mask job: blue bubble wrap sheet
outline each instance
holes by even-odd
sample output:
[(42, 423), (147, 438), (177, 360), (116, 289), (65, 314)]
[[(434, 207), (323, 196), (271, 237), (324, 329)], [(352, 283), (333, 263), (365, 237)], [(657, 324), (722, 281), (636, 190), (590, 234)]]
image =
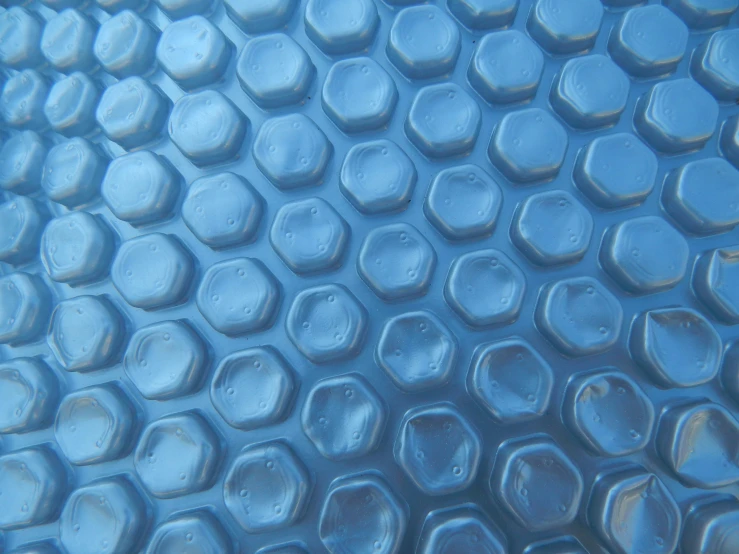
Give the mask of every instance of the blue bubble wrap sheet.
[(735, 554), (739, 552), (739, 21), (737, 0), (5, 0), (0, 21), (0, 552), (35, 554)]

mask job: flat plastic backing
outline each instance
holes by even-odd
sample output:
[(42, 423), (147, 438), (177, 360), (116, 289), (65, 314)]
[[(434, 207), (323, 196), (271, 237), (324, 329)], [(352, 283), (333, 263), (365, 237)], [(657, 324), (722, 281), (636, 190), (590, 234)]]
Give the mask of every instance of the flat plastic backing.
[(739, 553), (739, 165), (739, 0), (152, 0), (3, 0), (0, 16), (0, 551), (30, 554), (735, 554)]

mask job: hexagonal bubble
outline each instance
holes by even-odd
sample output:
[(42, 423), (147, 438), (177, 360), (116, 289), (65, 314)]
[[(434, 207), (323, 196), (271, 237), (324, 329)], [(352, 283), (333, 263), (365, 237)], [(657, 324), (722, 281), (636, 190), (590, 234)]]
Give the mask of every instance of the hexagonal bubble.
[[(287, 35), (282, 33), (276, 33), (251, 39), (247, 42), (238, 58), (236, 66), (237, 77), (242, 88), (256, 104), (263, 108), (276, 108), (301, 102), (307, 93), (317, 71), (310, 58), (300, 45)], [(251, 4), (244, 9), (251, 9)]]
[(541, 108), (529, 108), (506, 114), (496, 126), (488, 148), (489, 158), (499, 171), (512, 182), (524, 184), (539, 181), (549, 180), (555, 177), (563, 164), (569, 141), (566, 129), (550, 114)]
[[(17, 265), (34, 258), (38, 252), (40, 239), (46, 222), (45, 214), (40, 213), (39, 209), (33, 201), (24, 197), (17, 197), (0, 204), (0, 261), (10, 264)], [(0, 168), (2, 168), (2, 156), (0, 152)]]
[(729, 345), (724, 354), (721, 379), (724, 390), (733, 398), (735, 402), (739, 403), (739, 342), (735, 341)]
[(544, 48), (553, 54), (570, 54), (590, 50), (594, 45), (600, 28), (603, 15), (603, 6), (599, 0), (571, 0), (563, 4), (558, 0), (537, 0), (529, 14), (527, 21), (527, 29), (530, 35)]
[(670, 154), (677, 154), (702, 148), (714, 133), (718, 117), (718, 105), (712, 96), (692, 79), (682, 78), (656, 84), (648, 93), (640, 98), (637, 104), (634, 116), (634, 127), (650, 145), (658, 151)]
[[(529, 545), (523, 552), (523, 554), (588, 554), (588, 552), (582, 545), (578, 539), (572, 536), (565, 536), (536, 542)], [(612, 2), (625, 1), (623, 0), (603, 0), (604, 4), (609, 5), (609, 1)], [(633, 0), (624, 0), (628, 2)]]
[(48, 122), (44, 113), (44, 104), (47, 98), (49, 87), (47, 79), (35, 70), (29, 69), (17, 73), (9, 78), (4, 85), (0, 94), (0, 114), (7, 125), (14, 128), (41, 131), (48, 127)]
[(608, 40), (608, 51), (614, 61), (633, 76), (645, 78), (655, 77), (672, 73), (683, 58), (689, 35), (687, 26), (668, 9), (661, 5), (650, 5), (627, 10), (614, 28)]
[(296, 113), (269, 119), (263, 123), (256, 135), (252, 151), (255, 163), (260, 170), (276, 187), (285, 190), (316, 184), (322, 179), (330, 158), (333, 152), (333, 147), (323, 132), (306, 115)]
[(379, 554), (391, 554), (398, 552), (406, 531), (408, 518), (408, 507), (389, 487), (382, 478), (370, 473), (339, 478), (332, 482), (321, 510), (318, 531), (322, 543), (331, 554), (345, 554), (347, 544), (351, 544), (357, 552), (375, 552)]
[(168, 129), (170, 138), (182, 153), (196, 166), (205, 166), (229, 161), (238, 155), (246, 133), (248, 121), (241, 111), (226, 97), (218, 91), (208, 90), (182, 96), (175, 104), (170, 116)]
[(658, 167), (657, 157), (651, 149), (631, 133), (617, 133), (597, 138), (579, 152), (573, 174), (573, 178), (576, 185), (593, 203), (602, 208), (612, 209), (639, 204), (644, 201), (654, 188)]
[(147, 490), (157, 498), (173, 498), (203, 490), (209, 486), (215, 477), (220, 455), (220, 444), (219, 439), (208, 422), (195, 412), (167, 416), (151, 422), (144, 430), (135, 451), (133, 462), (137, 473)]
[(203, 340), (186, 321), (164, 321), (140, 328), (132, 335), (123, 360), (123, 366), (129, 378), (144, 398), (152, 400), (163, 400), (186, 395), (194, 391), (202, 381), (208, 357), (207, 346)]
[(233, 336), (260, 331), (272, 324), (281, 296), (279, 283), (261, 261), (249, 258), (237, 258), (216, 263), (206, 270), (196, 295), (196, 301), (199, 311), (214, 329), (226, 335)]
[(538, 300), (535, 313), (535, 322), (538, 329), (560, 352), (568, 356), (586, 356), (606, 351), (616, 343), (620, 334), (623, 320), (623, 310), (617, 298), (597, 280), (589, 277), (575, 277), (552, 283), (543, 287)]
[(668, 406), (661, 416), (656, 438), (657, 451), (669, 467), (686, 486), (710, 489), (727, 486), (739, 481), (739, 467), (734, 459), (737, 440), (739, 440), (739, 424), (731, 413), (721, 405), (705, 400), (693, 400)]
[(731, 283), (736, 283), (739, 278), (739, 246), (711, 250), (705, 253), (699, 258), (693, 277), (693, 289), (698, 298), (706, 304), (715, 316), (728, 323), (739, 323), (739, 292)]
[(0, 456), (0, 489), (3, 493), (3, 508), (0, 512), (0, 530), (8, 531), (42, 524), (50, 521), (56, 514), (65, 494), (67, 481), (65, 469), (54, 452), (42, 446), (23, 449)]
[(245, 2), (238, 0), (224, 0), (226, 11), (231, 19), (245, 32), (249, 34), (254, 34), (266, 32), (285, 26), (291, 18), (298, 4), (298, 0), (260, 0)]
[(568, 192), (555, 190), (536, 194), (527, 198), (518, 206), (511, 224), (510, 234), (512, 242), (529, 260), (538, 265), (548, 266), (581, 261), (590, 244), (593, 228), (593, 218), (589, 211)]
[(402, 314), (388, 319), (383, 326), (375, 352), (375, 360), (397, 386), (407, 392), (418, 392), (444, 385), (450, 378), (457, 362), (458, 346), (457, 339), (443, 322), (431, 312), (422, 310)]
[(517, 317), (521, 307), (526, 287), (525, 277), (519, 267), (504, 253), (495, 249), (485, 249), (467, 253), (455, 259), (450, 269), (444, 289), (444, 298), (451, 308), (469, 325), (475, 327), (483, 327), (511, 322)]
[(518, 10), (519, 4), (519, 0), (447, 0), (447, 5), (449, 10), (462, 24), (471, 29), (478, 30), (483, 30), (506, 26), (512, 23)]
[(212, 84), (222, 78), (230, 59), (232, 47), (220, 29), (199, 14), (172, 23), (165, 28), (157, 44), (156, 57), (164, 72), (184, 90), (190, 90)]
[(689, 246), (683, 235), (671, 226), (662, 218), (654, 216), (643, 216), (621, 222), (607, 230), (601, 243), (600, 262), (607, 273), (623, 288), (632, 293), (652, 293), (671, 288), (681, 281), (686, 272), (689, 259)]
[(44, 113), (53, 130), (67, 137), (86, 135), (94, 130), (96, 126), (95, 111), (100, 95), (99, 89), (89, 76), (80, 72), (75, 72), (55, 83), (50, 90), (44, 106)]
[(121, 156), (112, 161), (109, 165), (101, 186), (101, 195), (114, 216), (133, 225), (140, 225), (161, 221), (170, 215), (179, 195), (180, 177), (166, 159), (150, 151), (141, 151)]
[(735, 499), (729, 498), (714, 497), (697, 501), (688, 512), (684, 520), (681, 544), (683, 551), (688, 552), (704, 550), (718, 554), (730, 554), (737, 543), (737, 530), (739, 523), (739, 507)]
[(318, 364), (341, 360), (356, 356), (363, 346), (368, 323), (367, 318), (367, 311), (351, 292), (342, 285), (329, 284), (312, 287), (300, 292), (295, 298), (288, 312), (285, 324), (287, 335), (300, 352), (313, 362)]
[(657, 385), (663, 388), (682, 387), (693, 387), (707, 382), (714, 378), (719, 369), (722, 353), (722, 341), (716, 330), (704, 317), (694, 310), (685, 308), (666, 308), (648, 311), (637, 318), (632, 327), (629, 346), (633, 358)]
[(125, 10), (142, 11), (148, 4), (148, 0), (95, 0), (96, 5), (110, 14), (115, 14)]
[(681, 516), (680, 509), (666, 487), (657, 476), (640, 467), (620, 470), (598, 477), (592, 490), (588, 507), (588, 521), (599, 537), (615, 554), (627, 554), (640, 551), (647, 551), (657, 554), (668, 554), (674, 552), (677, 546), (680, 534)]
[(426, 494), (433, 496), (445, 495), (460, 491), (469, 487), (476, 477), (482, 454), (482, 440), (478, 431), (458, 410), (453, 404), (445, 402), (410, 409), (404, 416), (394, 446), (394, 458), (414, 484)]
[(125, 337), (125, 327), (123, 319), (119, 312), (104, 296), (80, 296), (59, 302), (54, 310), (49, 328), (48, 343), (57, 360), (66, 370), (84, 372), (100, 368), (113, 363), (116, 359)]
[(88, 552), (91, 548), (100, 549), (107, 549), (112, 552), (121, 552), (136, 551), (140, 541), (144, 538), (148, 520), (146, 503), (134, 486), (126, 477), (119, 476), (93, 482), (77, 489), (69, 497), (60, 516), (59, 529), (60, 540), (65, 549), (70, 552)]
[(670, 172), (666, 179), (662, 194), (662, 203), (667, 212), (673, 217), (680, 226), (690, 232), (698, 234), (707, 234), (731, 231), (739, 222), (739, 171), (722, 158), (707, 158), (688, 163)]
[(414, 79), (427, 79), (451, 72), (454, 68), (461, 49), (460, 32), (455, 22), (439, 8), (433, 5), (407, 7), (396, 15), (389, 35), (386, 51), (388, 58), (404, 76)]
[(76, 285), (99, 279), (107, 273), (114, 249), (113, 234), (100, 218), (84, 211), (70, 213), (51, 220), (45, 229), (41, 239), (41, 260), (48, 274), (54, 281)]
[(363, 456), (376, 449), (384, 431), (387, 412), (384, 403), (369, 383), (358, 374), (350, 374), (321, 380), (315, 384), (308, 394), (301, 415), (301, 424), (304, 432), (323, 456), (332, 460), (348, 460)]
[(563, 420), (580, 441), (594, 453), (601, 456), (622, 456), (631, 454), (645, 448), (649, 443), (655, 418), (653, 404), (636, 382), (623, 372), (615, 368), (604, 368), (599, 370), (581, 372), (574, 375), (568, 383), (562, 408), (562, 416)]
[(41, 542), (36, 542), (24, 545), (16, 549), (12, 550), (12, 554), (60, 554), (55, 542), (47, 541), (43, 541)]
[(384, 301), (395, 301), (424, 295), (428, 291), (436, 265), (437, 258), (432, 246), (416, 228), (406, 223), (397, 223), (375, 228), (366, 235), (359, 252), (357, 263), (357, 269), (364, 282)]
[(40, 49), (41, 32), (41, 23), (33, 13), (20, 6), (12, 6), (0, 14), (0, 37), (2, 44), (0, 48), (0, 63), (18, 70), (36, 67), (43, 63), (44, 59)]
[(95, 67), (96, 63), (92, 50), (97, 26), (88, 16), (72, 8), (67, 8), (57, 14), (46, 22), (41, 39), (41, 50), (48, 61), (58, 72), (65, 73), (74, 71), (89, 72)]
[(478, 166), (469, 164), (459, 166), (443, 170), (435, 176), (430, 186), (424, 205), (424, 215), (448, 240), (462, 240), (487, 236), (493, 232), (502, 206), (503, 196), (500, 187), (494, 179)]
[(49, 151), (44, 164), (41, 185), (48, 198), (69, 208), (73, 208), (91, 201), (98, 194), (100, 185), (107, 168), (107, 161), (97, 146), (82, 138), (75, 138), (59, 143)]
[(210, 10), (213, 6), (212, 0), (155, 0), (158, 7), (172, 20), (182, 19), (190, 16), (203, 13)]
[(368, 47), (373, 41), (380, 22), (376, 6), (372, 0), (308, 0), (305, 10), (305, 28), (307, 36), (322, 50), (327, 54), (336, 55), (359, 51)]
[(380, 65), (370, 58), (363, 57), (339, 61), (331, 67), (325, 79), (322, 94), (323, 109), (334, 123), (343, 131), (350, 134), (376, 129), (387, 125), (393, 115), (398, 98), (398, 94), (394, 81)]
[(299, 274), (322, 272), (338, 266), (341, 262), (349, 237), (350, 230), (347, 224), (329, 203), (319, 198), (313, 197), (284, 204), (277, 212), (270, 231), (270, 243), (280, 257), (291, 270)]
[(155, 47), (158, 41), (159, 35), (146, 20), (131, 10), (123, 10), (106, 21), (101, 25), (96, 37), (94, 45), (94, 55), (104, 70), (119, 79), (125, 78), (146, 73), (152, 66), (155, 60)]
[(229, 172), (224, 172), (199, 178), (192, 182), (188, 189), (182, 205), (182, 220), (199, 240), (212, 248), (224, 248), (251, 241), (255, 238), (264, 210), (264, 200), (245, 178)]
[(441, 158), (462, 155), (472, 150), (478, 138), (481, 122), (481, 110), (473, 98), (459, 86), (453, 83), (442, 83), (422, 88), (415, 97), (409, 111), (405, 124), (405, 132), (412, 143), (425, 155), (430, 158)]
[(404, 151), (395, 143), (384, 139), (354, 145), (348, 152), (341, 168), (339, 188), (352, 205), (361, 212), (369, 215), (402, 210), (406, 208), (411, 199), (417, 179), (417, 172), (413, 163)]
[(169, 108), (169, 101), (159, 89), (140, 77), (129, 77), (110, 86), (104, 91), (96, 110), (96, 120), (107, 138), (128, 150), (142, 146), (153, 141), (159, 137), (167, 119)]
[(516, 337), (482, 345), (474, 351), (467, 379), (467, 389), (473, 398), (500, 424), (508, 424), (526, 421), (542, 416), (549, 406), (554, 379), (551, 367), (527, 341)]
[(736, 63), (731, 60), (730, 53), (739, 49), (739, 30), (735, 29), (713, 33), (709, 39), (696, 49), (691, 59), (691, 73), (696, 80), (714, 95), (719, 101), (734, 102), (739, 95), (739, 68)]
[(82, 389), (72, 392), (61, 401), (57, 414), (54, 427), (55, 439), (67, 459), (75, 465), (86, 465), (99, 463), (119, 458), (128, 452), (136, 425), (136, 412), (126, 394), (114, 383)]
[(79, 0), (41, 0), (42, 4), (56, 11), (60, 11), (66, 8), (79, 6), (82, 2)]
[(23, 433), (43, 428), (49, 424), (56, 410), (59, 391), (59, 384), (53, 372), (40, 358), (16, 358), (0, 363), (0, 427), (0, 433)]
[(643, 3), (643, 0), (601, 0), (604, 5), (605, 6), (613, 8), (621, 8), (638, 5)]
[(215, 408), (228, 424), (238, 429), (249, 430), (274, 424), (280, 421), (288, 414), (297, 385), (289, 364), (273, 347), (267, 346), (251, 348), (233, 353), (224, 358), (216, 368), (210, 390), (210, 398)]
[(550, 94), (550, 103), (555, 110), (570, 126), (581, 129), (589, 129), (616, 124), (626, 106), (629, 94), (630, 80), (622, 70), (606, 56), (599, 54), (592, 54), (567, 61), (555, 78)]
[(122, 243), (113, 261), (110, 272), (113, 283), (125, 300), (132, 306), (148, 310), (160, 308), (179, 302), (189, 289), (194, 272), (192, 256), (179, 241), (171, 236), (158, 233), (153, 233), (132, 238)]
[(146, 549), (144, 554), (164, 554), (191, 549), (202, 554), (231, 554), (233, 550), (231, 539), (217, 518), (208, 511), (204, 510), (198, 510), (180, 515), (168, 520), (156, 527)]
[(474, 504), (464, 504), (459, 506), (434, 510), (426, 516), (419, 540), (418, 554), (453, 554), (461, 552), (468, 552), (471, 547), (477, 552), (488, 554), (505, 554), (507, 550), (507, 542), (505, 537), (496, 525)]
[(535, 95), (541, 79), (544, 65), (543, 54), (536, 44), (525, 34), (517, 30), (506, 30), (485, 35), (480, 41), (474, 52), (467, 73), (470, 84), (488, 102), (502, 104), (529, 100)]
[(48, 321), (51, 307), (51, 295), (45, 284), (38, 276), (23, 272), (14, 272), (0, 277), (0, 344), (16, 345), (29, 342), (37, 338), (44, 329)]
[(721, 129), (720, 142), (720, 151), (735, 167), (739, 167), (739, 116), (733, 116), (726, 119)]
[(277, 530), (294, 524), (301, 518), (307, 506), (312, 487), (311, 477), (303, 463), (288, 446), (280, 442), (271, 442), (245, 447), (233, 462), (225, 478), (223, 489), (223, 495), (226, 507), (237, 522), (247, 533), (260, 533)]
[(0, 149), (0, 187), (16, 194), (29, 194), (37, 191), (41, 182), (43, 165), (47, 154), (47, 142), (34, 131), (23, 131), (9, 138)]
[(490, 491), (506, 511), (521, 525), (530, 532), (538, 532), (557, 528), (572, 522), (578, 514), (584, 487), (581, 472), (550, 436), (541, 434), (505, 441), (498, 449), (489, 483)]
[(691, 28), (700, 30), (713, 28), (723, 26), (728, 24), (730, 19), (739, 7), (739, 0), (664, 0), (664, 4), (684, 20)]

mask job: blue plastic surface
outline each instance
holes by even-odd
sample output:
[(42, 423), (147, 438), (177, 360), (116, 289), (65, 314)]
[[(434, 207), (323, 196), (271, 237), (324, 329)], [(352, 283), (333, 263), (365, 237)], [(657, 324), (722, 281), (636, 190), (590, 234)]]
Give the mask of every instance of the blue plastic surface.
[(170, 554), (738, 554), (739, 537), (739, 0), (0, 0), (0, 551), (16, 554)]

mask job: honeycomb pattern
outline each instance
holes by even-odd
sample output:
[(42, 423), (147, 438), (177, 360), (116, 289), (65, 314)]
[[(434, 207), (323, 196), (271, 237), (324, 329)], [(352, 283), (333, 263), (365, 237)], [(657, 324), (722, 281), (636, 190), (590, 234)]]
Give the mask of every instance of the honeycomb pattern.
[(0, 9), (0, 493), (0, 550), (21, 554), (161, 554), (172, 552), (287, 554), (633, 554), (736, 554), (739, 417), (739, 0), (24, 0)]

